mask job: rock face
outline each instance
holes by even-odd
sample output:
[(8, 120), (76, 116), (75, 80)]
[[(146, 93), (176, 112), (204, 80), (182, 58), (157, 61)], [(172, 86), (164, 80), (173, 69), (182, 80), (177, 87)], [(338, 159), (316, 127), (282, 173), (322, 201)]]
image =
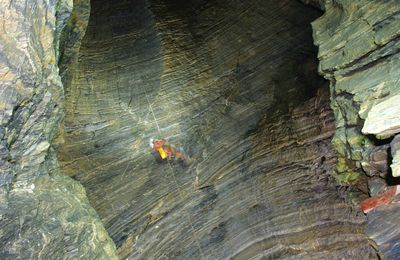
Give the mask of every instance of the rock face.
[[(59, 144), (59, 157), (63, 173), (80, 181), (86, 189), (90, 200), (117, 246), (120, 258), (156, 259), (165, 257), (173, 259), (211, 259), (226, 258), (247, 259), (253, 257), (281, 258), (288, 257), (351, 257), (368, 256), (372, 258), (376, 255), (363, 233), (365, 219), (338, 193), (330, 175), (336, 161), (329, 142), (334, 129), (326, 91), (317, 89), (326, 83), (315, 75), (316, 65), (309, 23), (321, 14), (295, 1), (166, 1), (98, 1), (93, 2), (87, 32), (81, 46), (77, 65), (69, 68), (73, 76), (66, 90), (66, 115)], [(183, 148), (192, 158), (193, 162), (187, 169), (175, 164), (158, 164), (150, 153), (149, 138), (166, 138), (170, 143)]]
[[(398, 132), (399, 86), (398, 75), (400, 68), (400, 25), (400, 5), (398, 1), (355, 1), (340, 0), (336, 1), (325, 1), (325, 14), (313, 23), (315, 43), (319, 46), (318, 56), (320, 61), (319, 72), (331, 81), (332, 108), (335, 114), (336, 132), (332, 143), (339, 154), (339, 163), (336, 171), (338, 180), (349, 180), (357, 172), (361, 173), (361, 168), (371, 175), (378, 174), (386, 180), (387, 185), (394, 185), (400, 182), (392, 177), (397, 175), (397, 155), (393, 154), (391, 159), (388, 149), (391, 137)], [(378, 210), (369, 217), (368, 232), (371, 238), (375, 240), (383, 256), (389, 259), (396, 259), (400, 257), (400, 251), (395, 246), (400, 236), (400, 230), (393, 227), (399, 224), (394, 216), (398, 210), (393, 203), (385, 206), (385, 211)], [(392, 158), (394, 171), (389, 172), (389, 165)], [(375, 134), (379, 141), (374, 137), (362, 134)]]
[[(370, 211), (367, 219), (352, 203), (360, 198), (349, 183), (366, 192), (376, 195), (396, 182), (389, 170), (389, 162), (396, 176), (399, 158), (398, 138), (384, 139), (397, 132), (397, 123), (385, 126), (376, 122), (391, 115), (387, 109), (398, 109), (393, 99), (398, 96), (399, 40), (399, 20), (400, 6), (396, 0), (381, 1), (319, 0), (246, 1), (162, 0), (109, 1), (105, 0), (13, 1), (0, 0), (1, 27), (0, 42), (0, 259), (189, 259), (310, 258), (369, 259), (384, 258), (395, 259), (399, 257), (397, 224), (398, 200)], [(186, 167), (170, 162), (157, 164), (149, 146), (150, 138), (165, 138), (191, 157), (191, 164)], [(316, 19), (313, 25), (315, 42), (318, 46), (319, 70), (330, 82), (330, 98), (326, 82), (316, 75), (317, 54), (312, 42), (310, 22)], [(363, 180), (361, 168), (376, 179)], [(377, 134), (381, 141), (361, 133), (364, 126), (366, 133)], [(376, 242), (372, 247), (369, 237)]]
[(395, 177), (400, 177), (400, 135), (397, 135), (391, 142), (390, 147), (392, 159), (391, 169), (392, 171), (392, 175)]
[(398, 259), (400, 248), (398, 241), (400, 237), (397, 231), (398, 229), (398, 220), (400, 216), (400, 202), (397, 196), (397, 199), (389, 205), (382, 206), (368, 214), (368, 226), (366, 232), (371, 239), (377, 243), (382, 253), (380, 258), (391, 259)]
[(400, 119), (398, 115), (400, 114), (400, 95), (396, 95), (372, 107), (368, 114), (363, 127), (362, 133), (367, 134), (374, 134), (378, 136), (391, 136), (400, 132)]
[[(320, 73), (331, 80), (332, 107), (335, 112), (337, 130), (333, 141), (341, 157), (355, 161), (361, 161), (367, 157), (365, 151), (374, 144), (360, 133), (363, 123), (362, 119), (367, 118), (368, 112), (371, 110), (370, 118), (374, 117), (374, 112), (398, 94), (396, 70), (399, 66), (399, 42), (397, 37), (400, 33), (398, 23), (398, 14), (400, 7), (397, 1), (388, 1), (383, 4), (377, 1), (335, 1), (335, 4), (327, 5), (325, 14), (313, 23), (315, 43), (319, 46)], [(382, 124), (381, 122), (367, 119), (366, 129)], [(379, 103), (382, 104), (374, 109), (370, 108)]]
[[(77, 258), (81, 257), (94, 259), (115, 258), (115, 247), (99, 219), (97, 214), (88, 202), (84, 188), (79, 183), (59, 174), (57, 162), (52, 143), (63, 115), (63, 88), (57, 69), (58, 38), (71, 12), (72, 3), (68, 1), (59, 1), (56, 6), (55, 1), (20, 1), (0, 1), (0, 10), (2, 26), (0, 37), (0, 135), (1, 139), (0, 148), (0, 259), (50, 259)], [(91, 243), (86, 241), (90, 237)]]

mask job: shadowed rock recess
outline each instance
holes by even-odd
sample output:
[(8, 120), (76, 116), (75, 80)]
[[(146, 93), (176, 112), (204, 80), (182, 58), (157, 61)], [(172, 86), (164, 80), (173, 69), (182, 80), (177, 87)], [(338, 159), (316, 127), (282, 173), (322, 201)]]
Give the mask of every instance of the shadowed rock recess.
[[(359, 259), (398, 258), (397, 240), (400, 236), (397, 221), (399, 198), (365, 216), (357, 206), (376, 182), (383, 187), (395, 184), (400, 151), (399, 141), (400, 124), (390, 112), (398, 97), (399, 39), (399, 20), (400, 6), (397, 1), (240, 0), (60, 0), (0, 1), (0, 116), (0, 259)], [(158, 163), (151, 153), (150, 138), (164, 138), (190, 156), (190, 165), (186, 166), (173, 162)], [(375, 122), (381, 114), (386, 116), (378, 126)]]

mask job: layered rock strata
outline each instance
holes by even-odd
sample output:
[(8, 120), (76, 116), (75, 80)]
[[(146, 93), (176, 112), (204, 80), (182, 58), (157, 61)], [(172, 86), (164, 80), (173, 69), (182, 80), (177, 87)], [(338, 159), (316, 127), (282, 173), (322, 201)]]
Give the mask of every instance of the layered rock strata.
[[(157, 258), (190, 259), (226, 258), (247, 259), (253, 257), (297, 257), (302, 258), (323, 256), (353, 258), (361, 256), (375, 257), (375, 253), (363, 233), (365, 219), (339, 194), (329, 176), (336, 160), (329, 143), (333, 131), (332, 118), (325, 92), (321, 89), (317, 98), (310, 99), (324, 82), (315, 75), (316, 66), (309, 23), (321, 14), (295, 1), (172, 1), (152, 0), (110, 2), (93, 0), (88, 30), (81, 46), (77, 65), (68, 68), (73, 71), (70, 85), (66, 90), (66, 114), (59, 153), (63, 173), (77, 179), (85, 186), (90, 201), (99, 214), (116, 245), (121, 258)], [(193, 162), (187, 169), (175, 164), (158, 164), (152, 156), (149, 142), (150, 138), (165, 138), (191, 156)]]
[(1, 30), (0, 41), (0, 161), (0, 259), (51, 259), (78, 258), (96, 259), (115, 258), (115, 246), (106, 232), (95, 211), (90, 205), (84, 189), (81, 184), (59, 174), (58, 165), (52, 143), (63, 115), (63, 90), (57, 66), (59, 38), (72, 10), (72, 1), (17, 1), (0, 1)]
[[(344, 184), (358, 182), (360, 174), (364, 175), (363, 171), (370, 176), (378, 175), (384, 178), (387, 185), (396, 185), (400, 181), (393, 177), (398, 176), (398, 155), (394, 154), (390, 157), (389, 144), (393, 136), (399, 133), (398, 100), (400, 90), (398, 76), (400, 69), (400, 5), (398, 1), (340, 1), (325, 1), (325, 15), (313, 22), (314, 36), (315, 42), (319, 47), (318, 57), (320, 61), (319, 72), (331, 81), (332, 107), (335, 113), (336, 131), (333, 143), (339, 154), (339, 163), (336, 171), (338, 180)], [(395, 204), (379, 207), (370, 217), (368, 232), (371, 237), (376, 240), (383, 256), (394, 259), (400, 258), (400, 252), (395, 245), (400, 237), (400, 229), (393, 229), (397, 222), (393, 216), (398, 211)], [(388, 167), (393, 158), (392, 171)], [(391, 230), (390, 234), (384, 234), (383, 230)], [(384, 158), (385, 154), (389, 157)]]
[[(332, 175), (343, 185), (358, 182), (356, 187), (362, 189), (361, 169), (374, 178), (367, 180), (371, 197), (384, 191), (387, 185), (397, 185), (399, 149), (398, 118), (393, 116), (399, 92), (397, 77), (399, 65), (399, 1), (301, 0), (327, 12), (313, 24), (315, 42), (319, 47), (320, 73), (331, 81), (331, 98), (337, 129), (332, 145), (339, 153), (338, 161), (329, 142), (335, 127), (323, 81), (317, 77), (309, 23), (321, 14), (315, 9), (307, 8), (298, 1), (194, 1), (145, 0), (133, 1), (92, 0), (90, 9), (88, 0), (32, 1), (0, 1), (1, 26), (0, 41), (0, 231), (0, 259), (56, 259), (75, 258), (94, 259), (149, 258), (194, 259), (223, 258), (247, 259), (252, 258), (377, 258), (374, 247), (382, 258), (397, 259), (399, 234), (396, 221), (398, 200), (369, 212), (366, 233), (377, 245), (371, 243), (364, 234), (365, 218), (348, 200), (352, 198), (337, 185)], [(157, 164), (150, 153), (149, 138), (162, 138), (183, 149), (192, 157), (192, 164), (186, 168), (173, 163)], [(89, 18), (90, 12), (88, 34), (83, 38)]]

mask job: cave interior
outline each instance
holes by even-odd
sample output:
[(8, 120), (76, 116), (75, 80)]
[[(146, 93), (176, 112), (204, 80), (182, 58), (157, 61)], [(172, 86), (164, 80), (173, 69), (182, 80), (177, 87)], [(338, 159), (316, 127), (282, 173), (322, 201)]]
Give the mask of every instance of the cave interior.
[[(39, 161), (41, 172), (49, 171), (51, 179), (67, 187), (80, 198), (73, 202), (66, 202), (74, 211), (63, 216), (60, 224), (44, 224), (43, 234), (54, 232), (56, 225), (62, 226), (64, 241), (37, 242), (47, 250), (33, 248), (25, 255), (19, 245), (2, 253), (3, 257), (28, 256), (32, 258), (69, 256), (97, 259), (395, 259), (400, 256), (400, 245), (396, 242), (400, 235), (395, 219), (400, 213), (396, 188), (399, 183), (394, 166), (400, 152), (400, 139), (391, 125), (390, 134), (367, 129), (376, 105), (380, 100), (389, 101), (399, 95), (394, 74), (400, 67), (399, 14), (400, 8), (396, 2), (363, 1), (273, 0), (76, 0), (59, 2), (55, 12), (55, 28), (61, 28), (55, 36), (57, 72), (62, 83), (61, 101), (51, 109), (60, 113), (49, 136), (48, 154)], [(53, 207), (67, 195), (54, 196), (50, 199), (40, 197), (31, 205), (53, 205), (50, 213), (44, 213), (42, 222), (48, 223), (48, 216), (57, 216), (59, 210), (67, 212), (68, 206)], [(386, 204), (365, 214), (364, 201), (391, 192)], [(166, 139), (174, 154), (161, 161), (152, 141)], [(35, 188), (41, 192), (56, 186), (39, 176), (34, 178)], [(30, 216), (12, 225), (39, 225)], [(18, 233), (0, 241), (21, 241), (22, 227)], [(14, 191), (19, 187), (22, 174), (14, 178)], [(372, 43), (359, 35), (371, 31)], [(24, 213), (7, 213), (5, 219)], [(22, 206), (30, 201), (18, 197)], [(3, 230), (13, 229), (4, 223)]]
[[(329, 82), (318, 74), (317, 48), (313, 43), (311, 23), (323, 14), (321, 10), (297, 1), (254, 1), (160, 0), (118, 1), (92, 0), (89, 22), (79, 50), (78, 61), (70, 67), (72, 76), (65, 89), (66, 115), (62, 125), (64, 134), (59, 156), (62, 173), (72, 177), (83, 184), (90, 202), (99, 215), (116, 246), (120, 257), (147, 258), (232, 258), (245, 259), (262, 255), (272, 258), (283, 258), (293, 256), (319, 256), (346, 257), (360, 255), (373, 257), (376, 253), (364, 235), (365, 220), (350, 201), (348, 193), (359, 200), (367, 195), (367, 183), (365, 177), (344, 188), (332, 177), (337, 158), (330, 142), (335, 129), (334, 118), (329, 102)], [(191, 159), (187, 166), (172, 160), (160, 164), (151, 154), (148, 140), (161, 138), (178, 147)]]

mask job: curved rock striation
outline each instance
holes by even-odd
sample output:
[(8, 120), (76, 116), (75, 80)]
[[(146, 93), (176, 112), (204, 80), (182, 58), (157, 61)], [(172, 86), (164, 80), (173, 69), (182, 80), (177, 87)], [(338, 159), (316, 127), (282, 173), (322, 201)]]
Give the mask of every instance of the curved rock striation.
[[(399, 255), (397, 222), (399, 197), (382, 197), (398, 189), (400, 170), (400, 142), (398, 112), (399, 30), (400, 5), (398, 1), (344, 0), (247, 0), (137, 0), (133, 1), (81, 0), (0, 0), (0, 182), (0, 259), (236, 259), (283, 258), (398, 259)], [(164, 138), (190, 156), (190, 164), (186, 166), (173, 162), (157, 163), (148, 144), (151, 138)], [(354, 204), (367, 197), (367, 191), (373, 197), (366, 200), (367, 218)], [(316, 75), (318, 55), (320, 72), (330, 82), (330, 96), (326, 81)], [(314, 42), (320, 48), (316, 54), (310, 24), (312, 20)], [(384, 200), (379, 207), (373, 204), (380, 198)]]
[[(376, 258), (375, 253), (364, 234), (365, 218), (340, 195), (331, 177), (336, 160), (329, 141), (334, 131), (332, 114), (328, 107), (327, 93), (322, 89), (325, 83), (315, 75), (316, 65), (309, 23), (321, 13), (296, 1), (178, 1), (160, 0), (118, 1), (92, 0), (90, 21), (79, 52), (78, 63), (68, 67), (72, 77), (66, 85), (66, 114), (62, 128), (58, 155), (63, 173), (81, 182), (86, 189), (89, 200), (100, 216), (108, 232), (116, 244), (120, 258), (147, 259), (151, 258), (192, 259), (233, 258), (237, 259), (307, 257)], [(165, 138), (191, 156), (192, 164), (186, 168), (174, 163), (158, 164), (150, 153), (149, 138)]]

